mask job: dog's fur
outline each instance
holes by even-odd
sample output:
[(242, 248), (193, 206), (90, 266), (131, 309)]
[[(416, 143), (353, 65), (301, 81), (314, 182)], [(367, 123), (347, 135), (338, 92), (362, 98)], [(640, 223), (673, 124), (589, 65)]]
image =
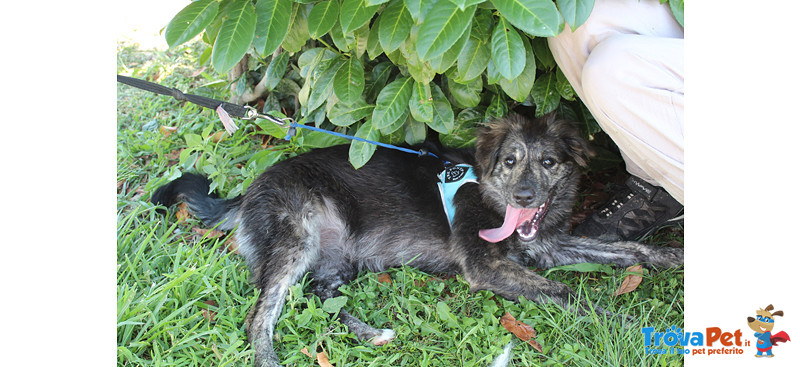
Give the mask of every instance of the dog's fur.
[[(585, 308), (574, 300), (574, 292), (564, 284), (546, 279), (527, 267), (547, 268), (574, 263), (612, 263), (622, 267), (637, 263), (665, 268), (683, 265), (682, 249), (648, 246), (633, 242), (608, 243), (567, 234), (581, 164), (585, 166), (587, 146), (572, 125), (549, 117), (533, 121), (514, 115), (482, 127), (474, 151), (441, 150), (439, 155), (455, 163), (473, 164), (480, 184), (469, 183), (462, 186), (453, 200), (457, 208), (451, 229), (445, 216), (436, 183), (443, 164), (440, 160), (379, 148), (368, 164), (356, 171), (349, 163), (347, 145), (316, 150), (274, 165), (252, 183), (244, 196), (226, 201), (209, 195), (208, 180), (189, 173), (154, 192), (152, 202), (167, 205), (182, 199), (205, 224), (225, 230), (235, 229), (240, 252), (245, 258), (261, 295), (247, 318), (247, 330), (259, 366), (279, 366), (273, 347), (273, 331), (289, 287), (310, 271), (313, 291), (323, 300), (339, 295), (337, 288), (351, 281), (360, 270), (380, 271), (405, 264), (429, 272), (461, 272), (473, 290), (487, 289), (513, 301), (521, 295), (534, 302), (554, 302), (580, 313)], [(494, 245), (479, 238), (479, 229), (500, 227), (506, 206), (534, 208), (547, 202), (547, 208), (535, 238), (525, 243), (516, 233)], [(339, 319), (359, 338), (380, 346), (395, 337), (391, 330), (376, 330), (342, 309)]]

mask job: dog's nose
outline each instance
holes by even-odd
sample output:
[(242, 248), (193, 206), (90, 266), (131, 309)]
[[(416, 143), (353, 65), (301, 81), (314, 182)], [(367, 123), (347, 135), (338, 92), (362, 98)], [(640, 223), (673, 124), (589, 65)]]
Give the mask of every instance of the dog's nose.
[(528, 188), (522, 188), (514, 192), (513, 197), (517, 204), (523, 207), (526, 207), (532, 203), (534, 199), (534, 193), (532, 189)]

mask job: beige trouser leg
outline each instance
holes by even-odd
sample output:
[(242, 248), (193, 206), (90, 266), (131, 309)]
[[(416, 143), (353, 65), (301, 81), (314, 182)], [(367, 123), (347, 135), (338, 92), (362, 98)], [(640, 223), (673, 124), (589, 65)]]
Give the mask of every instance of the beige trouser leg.
[(582, 100), (603, 129), (620, 147), (628, 172), (668, 191), (677, 200), (683, 204), (684, 186), (684, 132), (683, 105), (684, 85), (683, 30), (673, 17), (668, 6), (659, 4), (659, 0), (596, 0), (593, 11), (586, 23), (573, 32), (568, 26), (559, 36), (548, 39), (549, 46), (558, 64)]

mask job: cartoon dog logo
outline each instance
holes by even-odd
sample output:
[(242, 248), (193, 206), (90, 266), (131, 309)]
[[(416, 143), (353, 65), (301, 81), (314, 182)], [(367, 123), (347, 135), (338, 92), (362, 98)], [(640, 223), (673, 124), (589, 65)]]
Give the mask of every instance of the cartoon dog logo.
[(783, 311), (770, 312), (775, 308), (770, 303), (766, 308), (756, 311), (756, 318), (750, 317), (747, 318), (748, 326), (757, 333), (754, 334), (757, 339), (757, 343), (756, 347), (758, 352), (754, 357), (763, 357), (765, 352), (767, 357), (774, 357), (772, 351), (772, 347), (777, 345), (777, 343), (790, 341), (789, 335), (783, 331), (773, 334), (772, 333), (774, 326), (774, 316), (784, 316)]

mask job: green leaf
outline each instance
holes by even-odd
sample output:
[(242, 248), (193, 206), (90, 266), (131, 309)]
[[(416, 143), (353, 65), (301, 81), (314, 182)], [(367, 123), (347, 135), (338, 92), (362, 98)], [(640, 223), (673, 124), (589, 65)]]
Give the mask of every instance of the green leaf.
[(425, 139), (427, 133), (427, 129), (425, 123), (417, 121), (412, 118), (406, 121), (405, 134), (404, 139), (406, 143), (410, 145), (414, 145), (422, 143)]
[(587, 20), (594, 6), (594, 0), (556, 0), (557, 5), (567, 24), (569, 24), (571, 29), (575, 30)]
[(315, 4), (311, 11), (308, 18), (309, 25), (308, 25), (310, 36), (315, 39), (318, 39), (327, 33), (332, 29), (339, 17), (339, 0), (328, 0)]
[(165, 34), (165, 38), (169, 46), (174, 47), (192, 39), (210, 24), (218, 14), (219, 2), (215, 0), (199, 0), (189, 4), (178, 13), (169, 23), (166, 28)]
[(431, 89), (429, 83), (414, 82), (412, 93), (409, 103), (409, 108), (411, 115), (416, 121), (429, 123), (433, 121), (433, 99)]
[(431, 128), (440, 133), (448, 135), (454, 126), (454, 114), (450, 104), (446, 97), (438, 85), (433, 84), (431, 88), (434, 109), (433, 112), (433, 121), (427, 125), (431, 127)]
[(482, 41), (470, 36), (466, 42), (461, 52), (458, 57), (457, 69), (458, 73), (457, 81), (463, 83), (474, 79), (481, 75), (487, 66), (491, 55), (488, 45)]
[(376, 101), (376, 106), (372, 116), (372, 122), (376, 129), (382, 129), (391, 125), (401, 117), (408, 108), (409, 101), (411, 97), (414, 80), (408, 77), (404, 77), (396, 80), (384, 87), (379, 94)]
[(456, 62), (467, 41), (470, 37), (470, 32), (464, 32), (461, 38), (448, 50), (440, 56), (430, 60), (430, 63), (434, 72), (439, 73), (444, 73)]
[[(369, 60), (373, 60), (379, 56), (383, 51), (383, 50), (380, 44), (379, 35), (379, 29), (377, 29), (374, 26), (370, 31), (367, 42), (367, 46), (366, 50)], [(377, 23), (376, 26), (380, 26)]]
[(402, 0), (393, 0), (384, 10), (381, 14), (378, 27), (380, 45), (385, 52), (391, 52), (398, 48), (408, 36), (413, 25), (413, 21)]
[(484, 114), (481, 107), (477, 108), (469, 108), (461, 110), (456, 117), (453, 131), (449, 134), (440, 136), (441, 141), (445, 146), (455, 148), (464, 148), (473, 146), (476, 139), (476, 135), (475, 131), (477, 125), (482, 123), (484, 119)]
[(560, 95), (557, 89), (557, 80), (556, 75), (552, 70), (536, 80), (533, 86), (531, 93), (532, 98), (536, 106), (535, 116), (538, 118), (543, 116), (548, 113), (553, 111), (557, 108), (560, 101)]
[(454, 4), (446, 0), (437, 2), (428, 13), (418, 31), (417, 46), (417, 51), (422, 61), (430, 60), (443, 54), (454, 45), (469, 27), (476, 8), (475, 4), (462, 11)]
[(499, 81), (500, 86), (507, 95), (518, 102), (523, 102), (528, 96), (533, 86), (535, 80), (536, 70), (535, 56), (532, 51), (529, 41), (523, 40), (523, 45), (525, 48), (525, 55), (526, 63), (522, 73), (518, 77), (511, 80), (503, 78)]
[(294, 53), (300, 51), (310, 37), (308, 29), (308, 16), (312, 7), (310, 4), (297, 4), (293, 13), (291, 26), (289, 31), (281, 44), (284, 50)]
[(339, 296), (337, 297), (329, 298), (325, 300), (322, 306), (322, 310), (328, 313), (333, 314), (338, 313), (341, 309), (347, 303), (348, 297), (346, 296)]
[(366, 4), (366, 0), (343, 0), (340, 9), (340, 23), (344, 34), (348, 34), (354, 30), (359, 28), (368, 23), (369, 21), (377, 11), (380, 5), (368, 6)]
[(424, 17), (438, 0), (404, 0), (407, 10), (408, 8), (409, 13), (416, 24), (420, 24), (424, 18)]
[(346, 105), (342, 103), (337, 103), (333, 106), (328, 115), (329, 120), (335, 125), (345, 127), (349, 126), (358, 121), (366, 117), (371, 115), (374, 109), (374, 105), (370, 105), (360, 99), (350, 105)]
[(280, 54), (272, 59), (266, 71), (267, 76), (265, 86), (268, 91), (272, 91), (278, 84), (285, 74), (287, 69), (290, 56), (288, 52), (281, 52)]
[(447, 80), (447, 86), (453, 101), (456, 106), (460, 108), (466, 108), (475, 107), (481, 102), (481, 92), (483, 88), (482, 78), (478, 77), (464, 84), (455, 81)]
[(352, 104), (360, 98), (364, 90), (365, 85), (364, 72), (363, 66), (356, 57), (351, 57), (342, 65), (336, 73), (333, 86), (334, 92), (339, 99), (341, 103), (348, 104)]
[(552, 69), (557, 65), (553, 56), (551, 52), (546, 38), (541, 37), (537, 37), (533, 39), (532, 38), (531, 43), (532, 49), (537, 61), (537, 69), (546, 71)]
[(560, 68), (556, 70), (556, 88), (561, 96), (563, 98), (572, 102), (575, 98), (575, 94), (574, 90), (566, 77), (563, 73)]
[(440, 321), (447, 323), (449, 327), (454, 328), (459, 328), (459, 323), (455, 316), (451, 311), (448, 305), (444, 301), (439, 301), (436, 308), (438, 317)]
[(387, 2), (391, 0), (366, 0), (366, 5), (369, 6), (379, 5)]
[(313, 111), (327, 101), (333, 90), (334, 78), (339, 69), (344, 65), (345, 61), (340, 59), (340, 60), (331, 61), (327, 65), (323, 65), (322, 71), (318, 78), (315, 79), (312, 85), (307, 105), (307, 111), (309, 112)]
[(256, 24), (255, 37), (253, 43), (255, 49), (259, 54), (266, 55), (272, 54), (281, 44), (289, 31), (292, 11), (292, 0), (258, 0), (255, 7), (256, 16), (257, 20)]
[(492, 98), (491, 102), (487, 107), (485, 113), (485, 121), (487, 122), (491, 121), (505, 117), (508, 113), (508, 106), (504, 98), (500, 94), (495, 94)]
[[(369, 143), (354, 140), (351, 143), (349, 151), (349, 161), (354, 168), (358, 169), (367, 163), (374, 153), (377, 147), (376, 145)], [(380, 137), (378, 129), (373, 126), (372, 120), (366, 120), (358, 129), (355, 135), (357, 137), (373, 141), (377, 141)]]
[(674, 17), (683, 28), (684, 25), (684, 0), (669, 0), (669, 5)]
[(494, 30), (491, 41), (491, 56), (497, 71), (505, 78), (510, 80), (515, 78), (521, 74), (525, 66), (525, 49), (522, 42), (522, 38), (510, 24), (501, 16)]
[(365, 96), (367, 101), (374, 101), (377, 97), (381, 90), (385, 87), (388, 80), (391, 75), (392, 71), (397, 70), (392, 63), (388, 61), (384, 61), (374, 66), (370, 72), (371, 82), (369, 82)]
[(562, 18), (555, 5), (552, 0), (489, 0), (501, 14), (506, 19), (517, 28), (533, 36), (544, 37), (549, 37), (556, 36), (562, 30)]
[(217, 71), (221, 73), (225, 73), (234, 67), (244, 56), (247, 52), (253, 39), (255, 30), (256, 18), (254, 9), (250, 0), (236, 0), (227, 9), (227, 17), (223, 22), (214, 44), (212, 54), (212, 64)]

